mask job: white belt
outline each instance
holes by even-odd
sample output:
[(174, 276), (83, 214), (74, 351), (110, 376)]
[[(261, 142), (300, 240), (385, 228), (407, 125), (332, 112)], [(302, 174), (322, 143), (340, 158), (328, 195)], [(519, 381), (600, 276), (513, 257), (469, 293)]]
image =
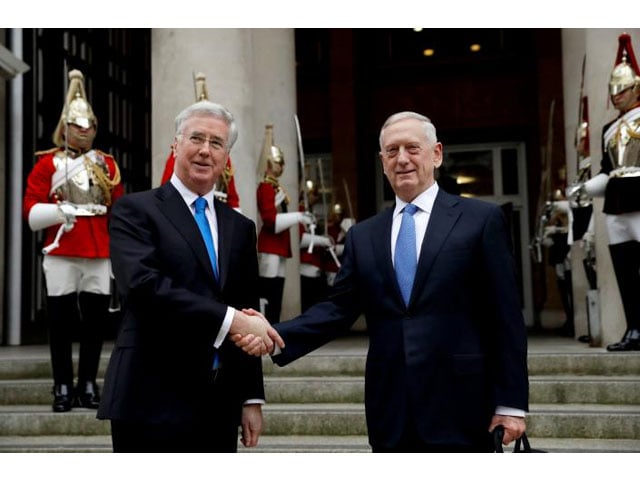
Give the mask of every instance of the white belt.
[(610, 177), (640, 177), (640, 167), (620, 167), (610, 172)]

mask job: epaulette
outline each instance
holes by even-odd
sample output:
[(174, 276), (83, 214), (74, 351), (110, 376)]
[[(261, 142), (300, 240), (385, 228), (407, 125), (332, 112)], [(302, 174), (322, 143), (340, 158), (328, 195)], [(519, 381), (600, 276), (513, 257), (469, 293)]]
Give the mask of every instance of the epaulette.
[(109, 157), (115, 160), (115, 158), (110, 154), (103, 151), (99, 149), (92, 149), (94, 150), (98, 153), (102, 155), (102, 156)]
[(41, 151), (37, 151), (33, 154), (36, 156), (38, 156), (55, 152), (56, 151), (61, 150), (61, 147), (53, 147), (53, 148), (46, 150)]

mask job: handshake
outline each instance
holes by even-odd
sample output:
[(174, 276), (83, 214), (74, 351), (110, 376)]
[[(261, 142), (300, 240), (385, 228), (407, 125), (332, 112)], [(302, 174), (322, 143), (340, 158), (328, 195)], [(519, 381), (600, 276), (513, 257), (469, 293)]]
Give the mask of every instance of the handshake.
[(273, 353), (276, 344), (280, 348), (284, 348), (284, 342), (278, 333), (261, 313), (253, 309), (243, 309), (242, 311), (236, 310), (229, 333), (230, 339), (247, 354), (255, 356), (260, 356)]

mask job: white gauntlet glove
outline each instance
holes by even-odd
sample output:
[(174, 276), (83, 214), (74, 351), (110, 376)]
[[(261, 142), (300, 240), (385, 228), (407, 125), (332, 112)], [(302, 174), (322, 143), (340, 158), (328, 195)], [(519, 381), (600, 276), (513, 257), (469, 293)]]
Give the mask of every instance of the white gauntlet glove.
[(42, 203), (38, 203), (33, 206), (29, 212), (28, 221), (30, 227), (33, 232), (58, 224), (63, 224), (68, 225), (67, 230), (71, 229), (76, 220), (76, 207), (67, 203), (54, 204)]
[(331, 237), (320, 235), (315, 235), (307, 233), (304, 233), (301, 239), (300, 244), (300, 248), (306, 248), (310, 245), (313, 244), (314, 247), (319, 247), (328, 248), (333, 245)]
[(304, 225), (310, 225), (315, 223), (315, 218), (312, 214), (305, 212), (290, 212), (288, 213), (281, 213), (276, 215), (275, 228), (275, 233), (279, 233), (290, 228), (299, 223), (301, 223)]
[(346, 217), (348, 218), (345, 218), (341, 221), (340, 226), (341, 230), (346, 234), (351, 227), (355, 224), (355, 220), (352, 218)]
[(584, 183), (584, 190), (586, 194), (590, 197), (603, 197), (605, 192), (606, 186), (609, 179), (608, 175), (601, 173)]

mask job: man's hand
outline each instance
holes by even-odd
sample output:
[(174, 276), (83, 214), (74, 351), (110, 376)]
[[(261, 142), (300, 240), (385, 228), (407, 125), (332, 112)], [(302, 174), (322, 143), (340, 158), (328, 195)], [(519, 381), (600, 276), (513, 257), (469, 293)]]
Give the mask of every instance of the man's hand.
[(315, 217), (312, 213), (308, 212), (295, 212), (298, 213), (298, 222), (306, 226), (308, 226), (317, 223)]
[(259, 437), (262, 431), (263, 421), (262, 413), (260, 404), (243, 405), (241, 422), (242, 432), (241, 443), (248, 448), (257, 446)]
[(518, 417), (502, 415), (496, 415), (493, 416), (489, 429), (489, 432), (493, 432), (496, 426), (501, 425), (504, 427), (503, 445), (507, 445), (522, 436), (526, 429), (525, 419), (522, 417)]
[(346, 234), (351, 227), (355, 224), (355, 220), (352, 218), (346, 217), (348, 218), (345, 218), (341, 221), (340, 226), (341, 230)]
[(63, 223), (71, 227), (77, 220), (76, 217), (77, 208), (73, 205), (69, 203), (65, 202), (60, 202), (58, 206)]
[(237, 311), (230, 329), (229, 334), (232, 341), (245, 352), (254, 356), (261, 356), (273, 352), (274, 348), (274, 341), (280, 348), (284, 348), (284, 342), (276, 330), (273, 328), (262, 314), (253, 309), (243, 309), (242, 312)]

